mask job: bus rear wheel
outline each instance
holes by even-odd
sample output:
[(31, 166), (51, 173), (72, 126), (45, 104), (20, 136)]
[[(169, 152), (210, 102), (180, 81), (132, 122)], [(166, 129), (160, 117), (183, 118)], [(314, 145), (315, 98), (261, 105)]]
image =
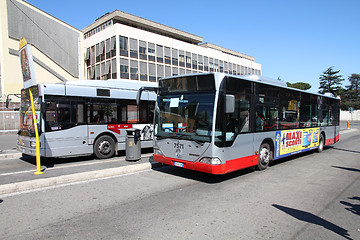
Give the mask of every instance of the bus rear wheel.
[(273, 160), (271, 147), (270, 146), (268, 143), (262, 143), (259, 149), (259, 156), (257, 168), (259, 170), (264, 170), (268, 167), (269, 163)]
[(113, 157), (115, 153), (115, 141), (109, 136), (104, 135), (104, 136), (99, 137), (95, 142), (94, 147), (94, 153), (97, 158), (102, 159)]
[(318, 149), (317, 150), (318, 153), (321, 153), (323, 151), (325, 143), (324, 136), (322, 133), (320, 136)]

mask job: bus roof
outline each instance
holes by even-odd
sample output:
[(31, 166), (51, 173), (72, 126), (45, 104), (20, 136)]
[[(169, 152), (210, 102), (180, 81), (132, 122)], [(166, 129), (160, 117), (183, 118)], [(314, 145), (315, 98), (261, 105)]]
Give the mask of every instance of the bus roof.
[(161, 79), (167, 79), (177, 77), (182, 77), (200, 75), (213, 74), (219, 78), (219, 79), (223, 79), (223, 77), (228, 76), (234, 77), (240, 79), (248, 80), (249, 81), (258, 82), (271, 85), (277, 86), (283, 88), (289, 89), (301, 92), (315, 95), (329, 97), (327, 98), (340, 99), (334, 96), (330, 96), (333, 95), (328, 93), (323, 94), (311, 92), (304, 90), (288, 87), (286, 83), (279, 80), (274, 79), (267, 77), (266, 77), (259, 75), (235, 75), (223, 73), (215, 72), (205, 72), (203, 73), (196, 73), (181, 75), (163, 78)]

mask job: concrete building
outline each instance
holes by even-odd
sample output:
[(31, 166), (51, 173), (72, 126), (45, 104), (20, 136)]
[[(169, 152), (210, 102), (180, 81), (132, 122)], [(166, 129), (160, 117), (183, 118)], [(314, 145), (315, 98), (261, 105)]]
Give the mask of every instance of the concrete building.
[(117, 10), (116, 10), (97, 19), (94, 23), (82, 30), (84, 34), (85, 59), (86, 63), (86, 75), (88, 79), (117, 79), (122, 78), (145, 81), (156, 81), (162, 77), (199, 72), (223, 72), (237, 75), (246, 74), (256, 74), (261, 75), (261, 65), (257, 63), (253, 57), (209, 43), (203, 43), (203, 38), (186, 32), (139, 17)]
[[(11, 109), (17, 108), (16, 105), (19, 101), (13, 94), (19, 94), (23, 84), (18, 50), (20, 38), (25, 37), (28, 43), (32, 44), (32, 50), (34, 61), (34, 68), (37, 82), (42, 83), (54, 83), (79, 78), (79, 70), (84, 68), (84, 60), (79, 60), (79, 56), (84, 55), (79, 53), (78, 49), (82, 49), (83, 35), (81, 31), (69, 25), (24, 1), (16, 0), (2, 0), (0, 3), (0, 109), (4, 110), (4, 103), (7, 97), (10, 93), (12, 100)], [(80, 70), (80, 76), (84, 73)]]

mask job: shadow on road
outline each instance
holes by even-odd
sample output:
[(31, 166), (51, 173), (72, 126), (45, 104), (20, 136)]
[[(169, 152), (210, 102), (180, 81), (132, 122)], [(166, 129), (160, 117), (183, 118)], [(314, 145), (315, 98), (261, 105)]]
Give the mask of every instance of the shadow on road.
[(335, 150), (342, 151), (350, 152), (355, 153), (356, 153), (360, 154), (360, 151), (351, 150), (347, 149), (344, 149), (335, 147), (332, 146), (331, 148)]
[[(348, 206), (348, 208), (344, 208), (347, 210), (357, 215), (360, 215), (360, 204), (355, 204), (348, 202), (344, 201), (340, 201), (340, 203), (346, 206)], [(360, 202), (360, 197), (354, 196), (355, 197), (350, 197), (347, 199), (352, 200), (356, 200)]]
[(206, 173), (191, 170), (172, 166), (166, 165), (162, 167), (152, 169), (155, 171), (180, 177), (194, 180), (210, 184), (214, 184), (229, 180), (234, 178), (248, 174), (254, 172), (254, 168), (250, 168), (237, 171), (223, 175), (213, 175)]
[(275, 204), (272, 205), (272, 206), (282, 211), (299, 220), (302, 221), (321, 226), (347, 239), (352, 239), (349, 234), (347, 230), (336, 225), (326, 220), (311, 213), (304, 211), (287, 207)]
[(337, 166), (332, 166), (332, 167), (341, 169), (350, 171), (359, 172), (360, 172), (360, 169), (352, 168), (343, 167)]

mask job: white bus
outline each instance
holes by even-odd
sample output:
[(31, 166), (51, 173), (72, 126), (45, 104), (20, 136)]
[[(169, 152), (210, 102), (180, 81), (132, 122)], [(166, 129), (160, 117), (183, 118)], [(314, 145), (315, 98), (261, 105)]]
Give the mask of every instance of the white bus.
[[(119, 150), (125, 150), (126, 129), (141, 129), (141, 146), (144, 148), (153, 146), (152, 138), (153, 134), (153, 114), (156, 96), (153, 92), (142, 96), (141, 105), (137, 105), (135, 100), (138, 89), (143, 86), (158, 86), (154, 83), (126, 80), (76, 80), (63, 83), (49, 84), (39, 84), (32, 87), (38, 124), (40, 143), (40, 155), (44, 157), (64, 157), (93, 154), (98, 158), (110, 158)], [(31, 106), (28, 88), (21, 91), (20, 126), (17, 148), (20, 152), (32, 156), (36, 156), (36, 141), (31, 110)]]
[(294, 154), (313, 149), (323, 150), (324, 146), (335, 143), (339, 140), (339, 99), (323, 95), (310, 93), (288, 87), (282, 82), (254, 75), (244, 76), (237, 76), (220, 73), (204, 73), (164, 78), (160, 80), (157, 96), (157, 103), (155, 109), (154, 134), (154, 152), (153, 159), (158, 162), (189, 169), (215, 174), (223, 174), (249, 167), (254, 166), (261, 170), (265, 169), (271, 161)]

